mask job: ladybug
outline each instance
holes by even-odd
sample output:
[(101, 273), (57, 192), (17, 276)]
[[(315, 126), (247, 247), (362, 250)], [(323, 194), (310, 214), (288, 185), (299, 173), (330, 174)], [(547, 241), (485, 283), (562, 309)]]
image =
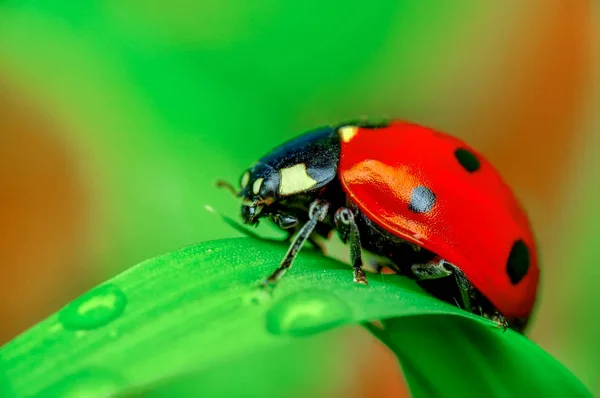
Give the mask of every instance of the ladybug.
[(307, 240), (320, 249), (322, 238), (329, 238), (335, 229), (343, 242), (349, 244), (354, 282), (368, 284), (364, 269), (368, 257), (377, 270), (387, 268), (398, 274), (410, 277), (434, 296), (522, 333), (526, 326), (536, 300), (539, 272), (535, 243), (527, 215), (496, 169), (481, 155), (461, 140), (437, 130), (406, 121), (378, 122), (359, 121), (318, 128), (278, 146), (242, 174), (239, 192), (229, 186), (242, 201), (241, 216), (246, 225), (256, 225), (262, 217), (269, 219), (280, 228), (289, 232), (290, 247), (280, 265), (264, 282), (265, 286), (273, 284), (289, 269), (301, 248)]

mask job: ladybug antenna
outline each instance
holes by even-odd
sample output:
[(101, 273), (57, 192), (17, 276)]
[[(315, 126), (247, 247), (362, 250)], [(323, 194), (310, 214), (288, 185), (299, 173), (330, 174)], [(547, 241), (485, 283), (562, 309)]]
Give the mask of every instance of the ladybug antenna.
[(216, 185), (218, 188), (222, 188), (226, 189), (231, 192), (234, 196), (239, 196), (239, 194), (233, 186), (232, 184), (224, 180), (219, 179), (216, 183)]

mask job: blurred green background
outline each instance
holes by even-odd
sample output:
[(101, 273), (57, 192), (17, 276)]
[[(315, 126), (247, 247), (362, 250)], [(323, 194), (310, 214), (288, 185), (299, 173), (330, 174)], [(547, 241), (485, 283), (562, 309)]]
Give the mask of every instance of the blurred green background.
[[(598, 86), (596, 62), (600, 53), (598, 6), (589, 1), (549, 0), (486, 2), (479, 0), (380, 1), (376, 3), (312, 1), (170, 1), (93, 0), (85, 2), (6, 0), (0, 3), (0, 244), (3, 262), (0, 271), (0, 343), (4, 343), (88, 288), (142, 260), (199, 241), (239, 235), (203, 208), (206, 204), (235, 217), (239, 204), (226, 192), (213, 187), (220, 176), (235, 183), (244, 169), (273, 146), (315, 126), (365, 115), (379, 115), (409, 119), (444, 130), (468, 141), (494, 161), (528, 209), (540, 244), (543, 272), (538, 309), (530, 337), (570, 368), (595, 394), (600, 394), (599, 288), (600, 188)], [(280, 351), (226, 365), (235, 371), (245, 389), (276, 388), (281, 396), (397, 396), (406, 392), (394, 358), (359, 328), (335, 332)], [(198, 384), (224, 394), (223, 370), (185, 378), (152, 393), (158, 397), (194, 391)]]

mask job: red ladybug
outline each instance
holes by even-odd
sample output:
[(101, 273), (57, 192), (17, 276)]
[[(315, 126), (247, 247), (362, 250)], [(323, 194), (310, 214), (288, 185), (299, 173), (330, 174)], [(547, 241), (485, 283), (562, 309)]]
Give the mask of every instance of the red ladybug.
[(414, 278), (430, 293), (450, 303), (522, 332), (535, 304), (539, 273), (535, 243), (527, 216), (495, 168), (477, 152), (457, 138), (410, 122), (395, 121), (387, 123), (357, 122), (322, 128), (309, 132), (274, 149), (243, 174), (238, 195), (242, 199), (241, 216), (246, 224), (253, 225), (266, 216), (280, 227), (290, 232), (291, 246), (279, 267), (264, 283), (274, 283), (290, 268), (299, 250), (307, 240), (318, 246), (319, 237), (327, 238), (335, 228), (343, 241), (349, 243), (355, 283), (368, 283), (363, 269), (363, 253), (375, 254), (378, 268), (387, 267), (399, 274)]

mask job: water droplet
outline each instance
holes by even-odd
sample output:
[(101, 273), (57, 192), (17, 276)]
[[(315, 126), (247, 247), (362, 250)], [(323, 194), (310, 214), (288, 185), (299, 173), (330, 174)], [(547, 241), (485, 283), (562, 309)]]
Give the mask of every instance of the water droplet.
[(345, 323), (352, 318), (352, 313), (350, 308), (339, 298), (330, 292), (324, 291), (316, 291), (311, 290), (296, 293), (288, 296), (275, 303), (267, 314), (266, 323), (267, 330), (272, 334), (281, 335), (305, 336), (328, 330)]
[(73, 330), (90, 330), (98, 328), (107, 324), (120, 316), (123, 312), (127, 303), (126, 295), (117, 287), (111, 284), (107, 284), (98, 287), (81, 296), (70, 303), (59, 312), (58, 319), (66, 329)]
[(125, 384), (123, 378), (102, 369), (88, 369), (68, 376), (57, 383), (47, 388), (38, 395), (41, 396), (71, 398), (106, 397), (113, 396), (122, 391)]

